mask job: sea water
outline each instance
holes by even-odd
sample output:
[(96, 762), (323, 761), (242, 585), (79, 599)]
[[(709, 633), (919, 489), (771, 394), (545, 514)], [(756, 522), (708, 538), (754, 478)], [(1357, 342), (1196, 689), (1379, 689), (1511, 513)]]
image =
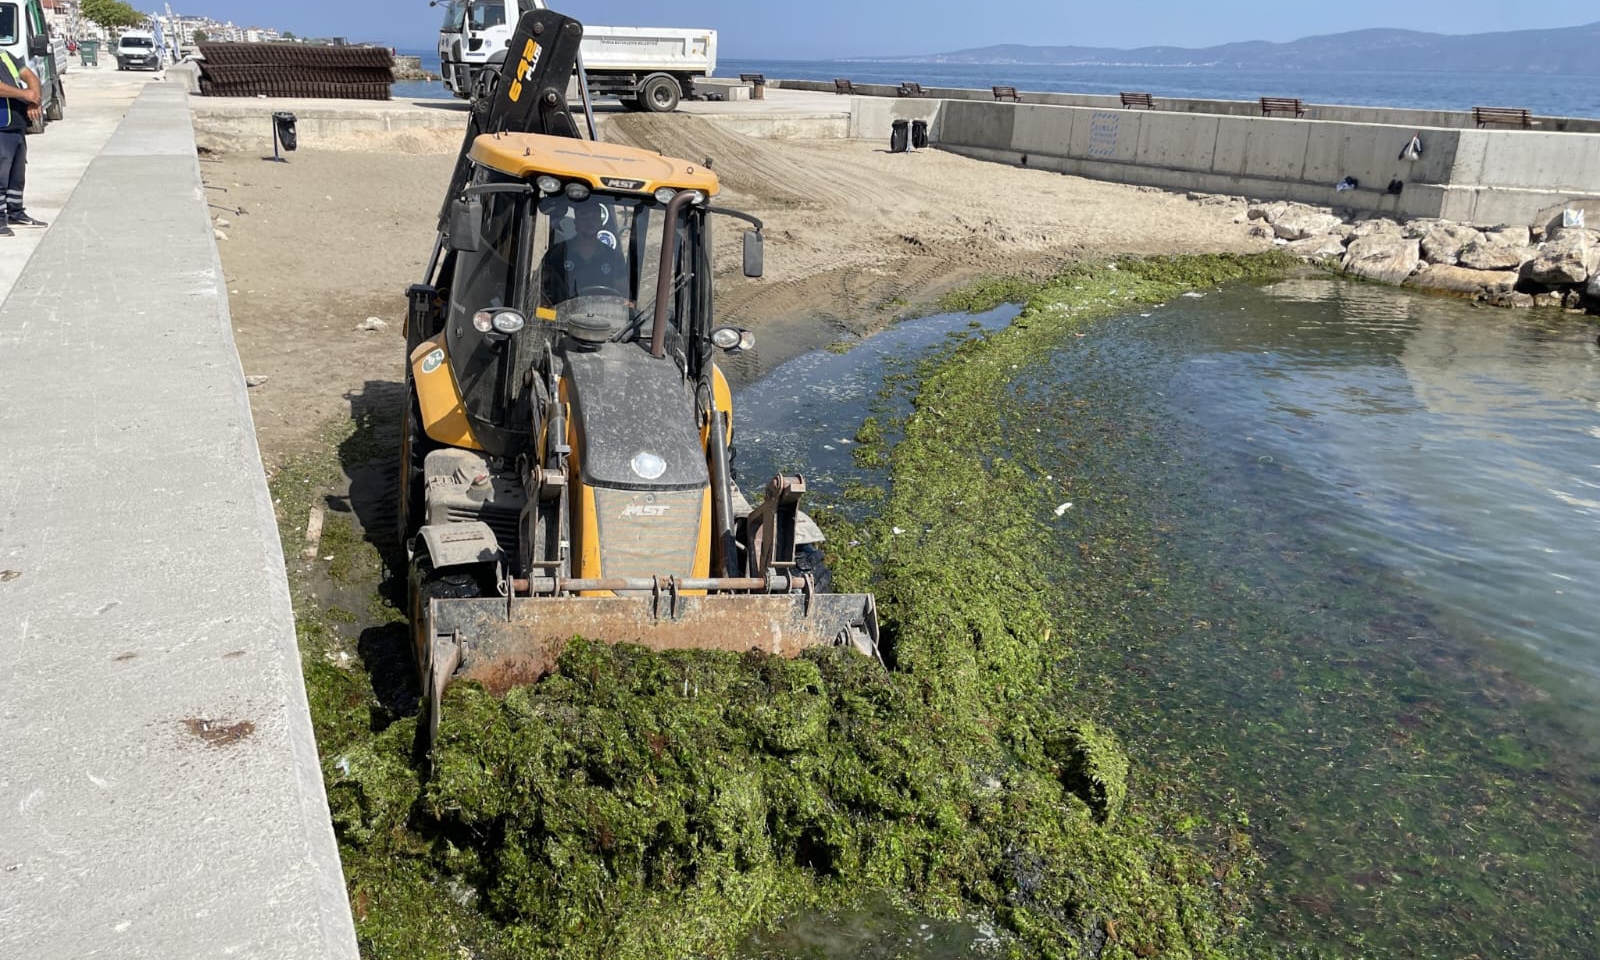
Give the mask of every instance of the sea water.
[[(1593, 589), (1600, 580), (1600, 351), (1593, 322), (1557, 312), (1501, 310), (1317, 276), (1258, 288), (1206, 291), (1097, 323), (1014, 381), (1021, 417), (1008, 443), (1061, 482), (1115, 497), (1118, 515), (1098, 512), (1090, 495), (1053, 522), (1063, 562), (1045, 575), (1061, 597), (1089, 574), (1127, 583), (1107, 600), (1104, 633), (1062, 651), (1076, 698), (1128, 740), (1138, 785), (1171, 784), (1204, 822), (1241, 810), (1263, 862), (1246, 953), (1259, 956), (1595, 956), (1600, 883), (1600, 639), (1594, 628)], [(820, 353), (788, 363), (740, 394), (740, 464), (746, 477), (817, 463), (814, 496), (829, 500), (841, 484), (874, 480), (845, 454), (884, 377), (970, 318), (915, 320), (842, 356)], [(1129, 537), (1129, 551), (1086, 570), (1074, 548), (1114, 527)], [(982, 327), (1005, 321), (1003, 313), (977, 318)]]

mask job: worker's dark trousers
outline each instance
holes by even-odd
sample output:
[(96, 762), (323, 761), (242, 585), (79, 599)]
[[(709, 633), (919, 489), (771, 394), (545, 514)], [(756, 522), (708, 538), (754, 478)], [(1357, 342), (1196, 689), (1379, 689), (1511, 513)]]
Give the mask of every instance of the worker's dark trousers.
[(22, 131), (0, 131), (0, 183), (5, 189), (5, 217), (1, 222), (24, 213), (23, 193), (25, 182), (26, 148), (26, 137)]

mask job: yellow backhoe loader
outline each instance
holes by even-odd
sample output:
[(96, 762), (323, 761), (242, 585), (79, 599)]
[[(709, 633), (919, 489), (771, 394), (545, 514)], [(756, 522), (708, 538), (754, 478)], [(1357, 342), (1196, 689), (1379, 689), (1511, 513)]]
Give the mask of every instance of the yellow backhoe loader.
[(719, 182), (708, 166), (602, 141), (580, 137), (564, 93), (578, 60), (581, 24), (557, 13), (534, 10), (520, 20), (501, 74), (478, 91), (425, 281), (410, 288), (407, 325), (409, 394), (400, 477), (401, 534), (410, 556), (410, 610), (428, 743), (437, 736), (442, 691), (454, 678), (470, 678), (496, 694), (547, 675), (571, 637), (668, 649), (758, 650), (789, 657), (818, 644), (844, 644), (876, 657), (878, 629), (873, 596), (831, 594), (819, 581), (819, 534), (797, 507), (806, 485), (800, 476), (775, 476), (754, 509), (743, 498), (730, 471), (732, 393), (714, 358), (754, 344), (747, 330), (713, 324), (711, 230), (718, 214), (744, 221), (744, 273), (758, 278), (763, 264), (761, 222), (715, 205)]

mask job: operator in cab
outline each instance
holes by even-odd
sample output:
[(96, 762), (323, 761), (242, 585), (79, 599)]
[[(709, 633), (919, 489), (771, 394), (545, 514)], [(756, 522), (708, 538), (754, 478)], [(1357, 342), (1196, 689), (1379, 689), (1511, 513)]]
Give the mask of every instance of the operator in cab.
[(612, 296), (626, 299), (630, 297), (630, 280), (627, 258), (619, 248), (621, 241), (615, 212), (603, 201), (591, 198), (571, 205), (572, 221), (576, 231), (570, 238), (552, 244), (541, 261), (542, 302), (550, 307), (581, 296)]

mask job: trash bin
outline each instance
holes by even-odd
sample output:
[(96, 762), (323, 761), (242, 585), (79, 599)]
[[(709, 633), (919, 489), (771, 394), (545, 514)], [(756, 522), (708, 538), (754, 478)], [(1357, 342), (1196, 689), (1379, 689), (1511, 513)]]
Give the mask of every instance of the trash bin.
[(906, 152), (908, 146), (909, 128), (909, 121), (902, 119), (892, 120), (892, 130), (890, 140), (890, 153)]
[(911, 144), (916, 149), (922, 149), (928, 147), (928, 121), (918, 119), (911, 122)]
[(297, 119), (294, 113), (279, 110), (272, 115), (276, 136), (284, 151), (293, 153), (297, 148), (297, 134), (296, 125)]
[(78, 41), (80, 61), (83, 66), (96, 66), (98, 62), (98, 55), (99, 41), (94, 39), (87, 39)]

